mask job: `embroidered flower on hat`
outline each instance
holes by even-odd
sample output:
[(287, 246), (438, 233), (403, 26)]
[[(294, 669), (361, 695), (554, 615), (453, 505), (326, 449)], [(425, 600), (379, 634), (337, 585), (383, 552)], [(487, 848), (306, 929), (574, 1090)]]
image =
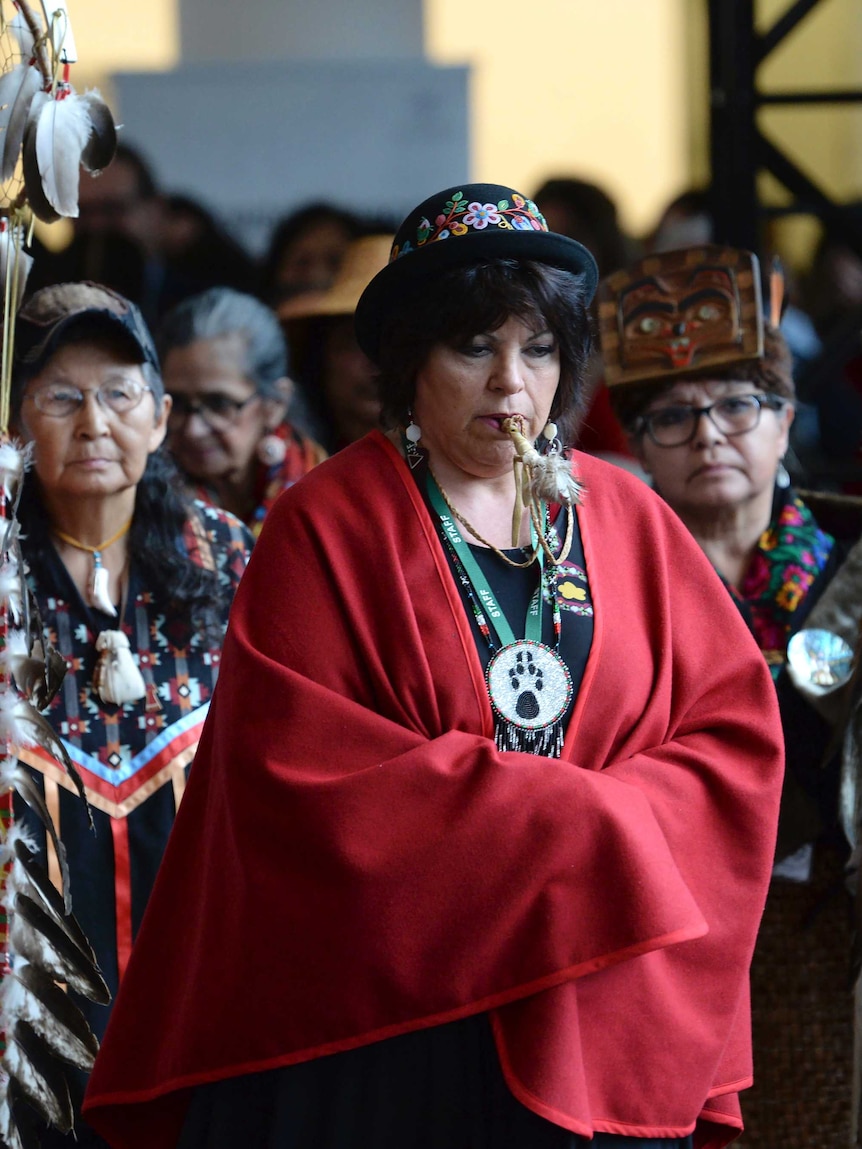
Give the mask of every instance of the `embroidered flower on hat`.
[(389, 261), (390, 264), (394, 262), (400, 257), (409, 253), (415, 250), (409, 240), (405, 240), (404, 243), (399, 246), (398, 244), (394, 244), (391, 251)]
[(499, 224), (502, 218), (494, 203), (482, 204), (475, 202), (468, 204), (468, 211), (462, 219), (465, 225), (474, 227), (478, 230), (484, 229), (488, 224)]
[(440, 211), (435, 214), (421, 215), (415, 225), (416, 229), (415, 247), (407, 240), (393, 247), (390, 259), (390, 263), (428, 244), (464, 235), (472, 230), (480, 232), (495, 228), (511, 230), (547, 232), (548, 228), (545, 220), (534, 202), (516, 193), (510, 199), (502, 198), (497, 202), (467, 201), (463, 191), (457, 191), (447, 198)]

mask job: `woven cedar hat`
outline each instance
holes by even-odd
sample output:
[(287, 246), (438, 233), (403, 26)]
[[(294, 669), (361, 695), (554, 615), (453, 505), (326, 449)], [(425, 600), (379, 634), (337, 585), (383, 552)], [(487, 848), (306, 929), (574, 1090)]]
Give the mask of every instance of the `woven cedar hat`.
[(392, 234), (367, 236), (353, 241), (347, 249), (339, 271), (329, 289), (302, 293), (289, 299), (279, 306), (277, 313), (281, 321), (301, 320), (321, 316), (344, 316), (353, 314), (363, 292), (372, 278), (387, 265), (393, 240)]
[(764, 358), (764, 326), (758, 258), (750, 252), (717, 245), (703, 245), (648, 256), (604, 278), (599, 288), (599, 329), (605, 380), (608, 387), (691, 376)]
[(372, 360), (377, 360), (382, 321), (394, 305), (429, 276), (489, 259), (515, 259), (541, 262), (583, 276), (587, 303), (593, 298), (598, 278), (597, 264), (589, 251), (577, 241), (549, 231), (545, 220), (533, 201), (508, 187), (494, 184), (462, 184), (434, 194), (412, 211), (398, 228), (387, 266), (376, 275), (362, 294), (355, 314), (358, 343)]

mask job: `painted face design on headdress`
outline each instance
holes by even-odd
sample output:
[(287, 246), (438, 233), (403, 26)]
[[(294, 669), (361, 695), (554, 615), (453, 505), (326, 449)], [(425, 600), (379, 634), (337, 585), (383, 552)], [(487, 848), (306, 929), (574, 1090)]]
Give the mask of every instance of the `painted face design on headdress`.
[(620, 295), (618, 306), (619, 320), (623, 335), (621, 361), (625, 367), (660, 365), (673, 368), (692, 367), (701, 348), (738, 347), (740, 338), (739, 301), (734, 277), (727, 269), (705, 265), (692, 272), (683, 272), (648, 277), (635, 283)]
[(604, 281), (600, 297), (600, 329), (607, 381), (610, 385), (695, 372), (701, 374), (707, 368), (755, 358), (762, 352), (762, 326), (759, 287), (755, 257), (746, 252), (708, 246), (648, 257), (626, 271), (617, 272)]

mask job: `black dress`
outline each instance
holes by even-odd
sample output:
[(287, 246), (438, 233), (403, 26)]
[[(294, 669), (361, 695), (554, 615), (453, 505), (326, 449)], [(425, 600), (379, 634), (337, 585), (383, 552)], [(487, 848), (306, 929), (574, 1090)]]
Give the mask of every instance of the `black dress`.
[(691, 1149), (691, 1138), (641, 1139), (597, 1133), (591, 1142), (549, 1122), (519, 1103), (505, 1085), (487, 1015), (472, 1017), (293, 1066), (218, 1082), (196, 1088), (177, 1149), (380, 1149), (659, 1149)]

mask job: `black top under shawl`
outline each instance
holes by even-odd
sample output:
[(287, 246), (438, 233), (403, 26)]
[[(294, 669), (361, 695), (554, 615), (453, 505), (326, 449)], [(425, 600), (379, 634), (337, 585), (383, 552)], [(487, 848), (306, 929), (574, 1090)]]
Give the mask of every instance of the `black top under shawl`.
[[(562, 722), (567, 724), (574, 706), (587, 661), (593, 634), (593, 612), (579, 530), (575, 519), (571, 548), (564, 564), (555, 569), (546, 559), (542, 616), (542, 642), (554, 649), (553, 615), (549, 594), (556, 594), (560, 607), (561, 633), (558, 653), (569, 669), (573, 688), (572, 700)], [(470, 550), (490, 585), (517, 638), (523, 637), (527, 610), (537, 584), (538, 568), (535, 564), (525, 568), (508, 565), (487, 547), (470, 544)], [(483, 669), (487, 669), (491, 651), (475, 619), (466, 589), (460, 584), (451, 555), (447, 548), (446, 553), (456, 582), (459, 587)], [(566, 512), (561, 510), (554, 527), (554, 554), (560, 549), (558, 539), (565, 536)], [(516, 561), (523, 561), (525, 551), (508, 549), (503, 552)]]
[[(582, 1149), (691, 1149), (691, 1137), (646, 1139), (597, 1133), (591, 1142), (538, 1116), (515, 1099), (504, 1081), (487, 1014), (478, 1015), (292, 1066), (199, 1086), (194, 1090), (178, 1149), (234, 1149), (237, 1145), (264, 1149)], [(572, 549), (562, 579), (570, 579), (569, 609), (561, 609), (562, 633), (559, 652), (569, 667), (577, 694), (589, 651), (593, 621), (576, 519)], [(537, 566), (521, 569), (507, 565), (486, 548), (474, 547), (473, 551), (516, 634), (522, 634), (527, 605), (536, 585)], [(462, 595), (483, 667), (490, 654), (462, 587)], [(545, 601), (543, 640), (554, 646), (550, 606)]]

